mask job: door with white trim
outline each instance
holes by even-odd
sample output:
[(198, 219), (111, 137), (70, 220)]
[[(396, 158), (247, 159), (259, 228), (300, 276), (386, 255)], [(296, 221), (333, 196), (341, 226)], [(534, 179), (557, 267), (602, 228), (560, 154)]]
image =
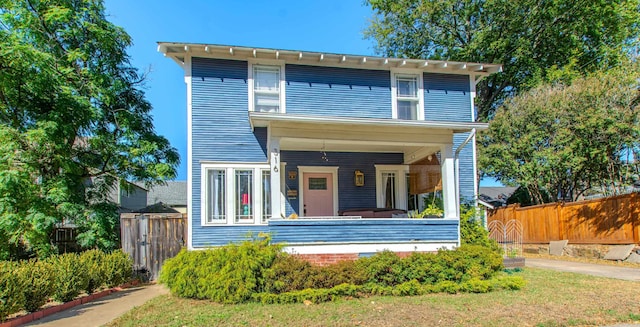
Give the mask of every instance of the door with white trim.
[(303, 178), (303, 190), (304, 194), (303, 201), (303, 215), (311, 217), (316, 216), (334, 216), (334, 206), (333, 199), (334, 195), (333, 184), (333, 173), (304, 173)]

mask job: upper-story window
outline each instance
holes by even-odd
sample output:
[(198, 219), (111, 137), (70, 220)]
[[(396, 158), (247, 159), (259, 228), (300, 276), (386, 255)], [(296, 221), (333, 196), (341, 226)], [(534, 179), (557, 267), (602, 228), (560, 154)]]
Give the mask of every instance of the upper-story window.
[(284, 80), (282, 74), (282, 66), (278, 65), (265, 65), (253, 64), (251, 67), (252, 84), (250, 88), (250, 94), (252, 95), (251, 110), (258, 112), (284, 112), (283, 107), (283, 97)]
[(398, 74), (393, 74), (392, 92), (393, 102), (393, 118), (407, 120), (424, 120), (423, 109), (421, 78), (419, 74), (396, 73)]

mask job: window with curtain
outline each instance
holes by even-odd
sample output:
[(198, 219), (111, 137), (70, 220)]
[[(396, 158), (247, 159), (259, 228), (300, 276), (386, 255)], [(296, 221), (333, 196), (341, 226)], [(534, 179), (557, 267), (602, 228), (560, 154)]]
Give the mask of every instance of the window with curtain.
[(235, 196), (234, 201), (236, 205), (235, 210), (235, 221), (238, 223), (249, 223), (253, 222), (253, 174), (253, 170), (235, 170)]
[(383, 189), (382, 189), (385, 208), (396, 208), (396, 186), (397, 188), (396, 180), (396, 176), (395, 172), (382, 172), (382, 183)]
[(222, 222), (226, 220), (226, 201), (225, 195), (226, 185), (225, 187), (226, 179), (225, 170), (217, 170), (211, 169), (207, 171), (208, 196), (207, 201), (207, 222), (211, 223), (218, 222)]
[(253, 65), (254, 95), (254, 111), (259, 112), (280, 112), (280, 66), (263, 66)]

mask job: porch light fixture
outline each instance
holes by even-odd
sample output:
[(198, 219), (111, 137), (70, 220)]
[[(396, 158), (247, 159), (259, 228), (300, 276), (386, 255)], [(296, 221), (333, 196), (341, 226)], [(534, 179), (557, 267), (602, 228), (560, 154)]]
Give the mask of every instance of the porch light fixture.
[(358, 170), (356, 170), (354, 174), (354, 184), (359, 187), (364, 186), (364, 173)]

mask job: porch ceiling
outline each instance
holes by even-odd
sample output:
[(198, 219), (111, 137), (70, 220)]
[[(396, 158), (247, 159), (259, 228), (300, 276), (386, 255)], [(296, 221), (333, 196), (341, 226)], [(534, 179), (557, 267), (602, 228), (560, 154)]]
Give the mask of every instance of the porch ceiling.
[(431, 153), (439, 151), (439, 147), (435, 146), (430, 146), (416, 142), (411, 143), (363, 141), (347, 140), (296, 138), (285, 137), (280, 139), (280, 148), (283, 150), (306, 151), (319, 151), (323, 150), (329, 152), (372, 152), (395, 153), (414, 153), (422, 149), (427, 148), (431, 149)]

